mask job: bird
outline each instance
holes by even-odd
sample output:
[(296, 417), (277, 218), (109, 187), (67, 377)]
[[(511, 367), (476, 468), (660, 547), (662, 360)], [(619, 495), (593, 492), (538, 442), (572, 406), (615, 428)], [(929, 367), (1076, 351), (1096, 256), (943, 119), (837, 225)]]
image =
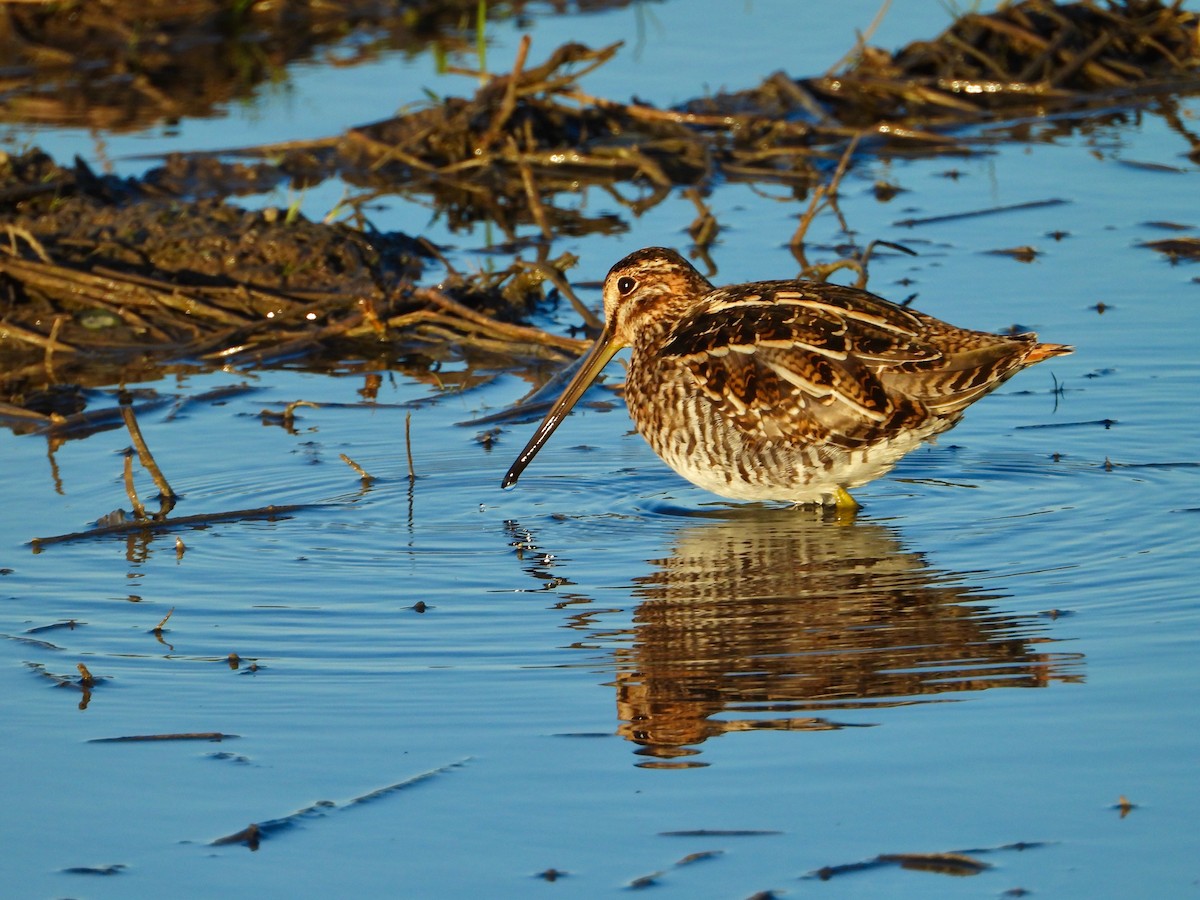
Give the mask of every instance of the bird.
[(610, 269), (602, 286), (605, 324), (601, 333), (504, 478), (501, 487), (510, 488), (614, 355), (627, 346), (631, 351), (623, 396), (635, 427), (659, 457), (686, 480), (717, 495), (739, 501), (782, 501), (798, 506), (858, 507), (849, 491), (888, 473), (905, 454), (957, 424), (967, 407), (1028, 366), (1073, 351), (1070, 345), (1039, 342), (1035, 333), (1003, 335), (960, 328), (855, 287), (801, 280), (758, 281), (716, 288), (676, 250), (650, 246), (627, 255)]

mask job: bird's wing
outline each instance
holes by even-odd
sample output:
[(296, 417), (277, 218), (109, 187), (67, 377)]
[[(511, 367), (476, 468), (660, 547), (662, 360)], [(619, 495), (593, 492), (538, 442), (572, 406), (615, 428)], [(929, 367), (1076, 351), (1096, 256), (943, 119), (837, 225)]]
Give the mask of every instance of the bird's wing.
[(797, 282), (765, 282), (715, 290), (674, 326), (662, 352), (686, 365), (702, 394), (743, 430), (765, 439), (796, 445), (816, 443), (851, 448), (871, 442), (888, 431), (922, 418), (926, 412), (908, 396), (889, 389), (883, 373), (897, 368), (918, 370), (937, 365), (944, 357), (936, 346), (922, 339), (922, 317), (863, 291), (824, 284), (809, 288)]
[(939, 350), (939, 357), (923, 360), (910, 360), (884, 369), (880, 373), (890, 391), (902, 393), (918, 401), (934, 414), (944, 416), (955, 415), (997, 387), (1017, 372), (1040, 359), (1070, 351), (1061, 345), (1040, 345), (1034, 333), (1000, 335), (955, 327), (928, 315), (913, 311), (912, 315), (919, 320), (922, 339)]

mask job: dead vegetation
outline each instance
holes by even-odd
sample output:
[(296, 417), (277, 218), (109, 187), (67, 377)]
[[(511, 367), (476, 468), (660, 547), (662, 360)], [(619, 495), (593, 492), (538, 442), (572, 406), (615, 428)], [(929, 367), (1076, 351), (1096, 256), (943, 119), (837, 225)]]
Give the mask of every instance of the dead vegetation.
[(878, 129), (882, 135), (917, 137), (922, 132), (990, 120), (1067, 111), (1194, 84), (1200, 59), (1197, 14), (1183, 9), (1181, 1), (1167, 4), (1154, 0), (1057, 4), (1041, 0), (1023, 0), (990, 14), (968, 13), (958, 17), (948, 29), (932, 40), (914, 42), (893, 54), (874, 47), (861, 46), (854, 62), (842, 70), (795, 81), (776, 74), (756, 89), (690, 105), (700, 112), (742, 107), (766, 115), (799, 115), (823, 122)]
[[(182, 2), (0, 0), (0, 120), (86, 126), (115, 132), (190, 117), (211, 115), (230, 102), (286, 78), (285, 68), (293, 62), (323, 56), (335, 65), (353, 65), (391, 49), (423, 53), (432, 46), (441, 56), (472, 51), (478, 0), (284, 0), (280, 2), (189, 0)], [(488, 16), (499, 19), (518, 15), (526, 4), (521, 0), (487, 3)], [(619, 6), (629, 0), (600, 0), (603, 6)]]
[[(861, 150), (939, 151), (970, 145), (964, 126), (1123, 102), (1162, 90), (1195, 87), (1200, 57), (1200, 17), (1175, 5), (1148, 0), (1102, 6), (1092, 2), (1058, 5), (1042, 0), (1028, 0), (988, 15), (966, 14), (935, 40), (915, 42), (893, 54), (862, 44), (852, 64), (839, 72), (796, 80), (777, 72), (753, 90), (696, 100), (674, 110), (606, 99), (582, 91), (579, 80), (614, 57), (620, 45), (594, 49), (573, 43), (557, 48), (542, 65), (527, 66), (527, 43), (511, 72), (491, 78), (471, 99), (455, 98), (318, 141), (242, 149), (240, 156), (273, 160), (293, 178), (314, 179), (335, 175), (370, 192), (403, 193), (437, 208), (452, 228), (483, 220), (499, 225), (510, 242), (520, 241), (520, 227), (532, 227), (543, 237), (619, 231), (624, 224), (610, 215), (587, 214), (564, 202), (590, 185), (636, 216), (680, 188), (706, 190), (719, 180), (787, 184), (801, 197), (825, 179), (849, 142), (859, 140)], [(705, 234), (702, 208), (696, 231)]]
[(558, 267), (574, 264), (570, 256), (537, 264), (515, 263), (504, 271), (470, 279), (447, 277), (441, 290), (417, 286), (417, 278), (436, 251), (422, 241), (401, 234), (362, 231), (342, 224), (317, 223), (279, 210), (247, 211), (213, 199), (188, 202), (157, 195), (146, 186), (95, 175), (81, 162), (72, 170), (60, 169), (41, 153), (33, 151), (18, 157), (0, 157), (0, 207), (16, 208), (20, 215), (0, 218), (0, 400), (53, 418), (67, 411), (30, 402), (50, 384), (65, 382), (111, 383), (140, 378), (148, 356), (159, 361), (184, 359), (209, 366), (247, 365), (316, 352), (338, 340), (422, 343), (456, 340), (534, 357), (557, 351), (559, 359), (579, 351), (580, 342), (514, 323), (532, 295), (529, 282), (566, 281)]
[[(860, 154), (879, 152), (940, 152), (971, 147), (973, 125), (1114, 104), (1197, 86), (1200, 46), (1197, 15), (1158, 0), (1064, 4), (1027, 0), (989, 15), (966, 14), (935, 40), (915, 42), (894, 54), (859, 44), (848, 67), (800, 81), (775, 73), (754, 90), (705, 98), (672, 110), (605, 99), (584, 92), (580, 79), (615, 58), (620, 45), (595, 49), (568, 43), (533, 65), (525, 43), (511, 72), (489, 78), (471, 98), (452, 97), (321, 140), (172, 157), (137, 183), (95, 174), (82, 160), (66, 170), (36, 151), (0, 157), (0, 392), (5, 417), (64, 415), (45, 394), (57, 384), (118, 384), (165, 362), (238, 366), (315, 353), (347, 340), (364, 346), (438, 344), (528, 359), (576, 354), (585, 343), (521, 324), (536, 300), (564, 295), (590, 326), (595, 318), (574, 295), (567, 275), (575, 258), (550, 252), (556, 237), (622, 231), (625, 215), (636, 216), (679, 190), (697, 206), (690, 232), (701, 257), (721, 227), (706, 204), (707, 192), (721, 180), (783, 185), (808, 207), (791, 242), (804, 269), (815, 278), (850, 265), (864, 281), (867, 250), (814, 267), (802, 256), (807, 225), (822, 208), (837, 212), (837, 182)], [(495, 272), (460, 274), (426, 240), (372, 229), (367, 209), (382, 194), (396, 194), (430, 207), (454, 230), (484, 220), (499, 229), (515, 259)], [(231, 193), (259, 193), (284, 181), (300, 189), (334, 175), (360, 190), (343, 202), (346, 223), (309, 221), (292, 210), (245, 211), (224, 201)], [(31, 20), (52, 27), (41, 4), (0, 3), (0, 46), (18, 46), (28, 66), (52, 40), (29, 38)], [(434, 260), (443, 268), (437, 288), (418, 285)], [(613, 203), (579, 203), (586, 191), (602, 191)], [(1178, 116), (1172, 125), (1199, 149), (1200, 143)], [(87, 68), (61, 62), (82, 84)], [(287, 3), (272, 15), (299, 15)], [(533, 262), (520, 257), (527, 247), (537, 248)], [(79, 8), (80, 22), (100, 13)]]

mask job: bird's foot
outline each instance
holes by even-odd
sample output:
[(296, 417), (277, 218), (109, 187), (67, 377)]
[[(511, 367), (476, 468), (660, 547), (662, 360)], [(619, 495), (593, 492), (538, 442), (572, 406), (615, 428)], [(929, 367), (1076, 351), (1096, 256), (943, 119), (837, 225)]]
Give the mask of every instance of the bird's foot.
[(838, 487), (833, 495), (834, 505), (840, 510), (856, 510), (862, 507), (844, 488)]

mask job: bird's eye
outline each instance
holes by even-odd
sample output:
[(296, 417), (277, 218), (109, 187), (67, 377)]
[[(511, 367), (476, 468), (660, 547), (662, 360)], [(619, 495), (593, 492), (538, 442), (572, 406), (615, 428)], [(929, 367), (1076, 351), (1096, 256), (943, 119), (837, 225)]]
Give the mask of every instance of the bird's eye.
[(628, 276), (624, 276), (617, 280), (617, 289), (620, 295), (627, 296), (635, 290), (637, 283), (635, 279)]

